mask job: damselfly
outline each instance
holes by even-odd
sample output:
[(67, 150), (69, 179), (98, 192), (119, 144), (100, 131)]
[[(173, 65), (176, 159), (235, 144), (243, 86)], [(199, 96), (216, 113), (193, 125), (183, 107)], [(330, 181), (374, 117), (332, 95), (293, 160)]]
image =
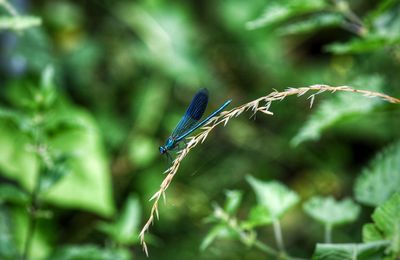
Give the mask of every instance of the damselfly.
[(220, 113), (232, 100), (227, 100), (225, 103), (212, 113), (203, 120), (199, 122), (199, 121), (204, 113), (208, 102), (208, 91), (204, 88), (197, 92), (192, 101), (187, 109), (185, 114), (179, 122), (175, 128), (171, 135), (167, 140), (164, 145), (159, 147), (160, 154), (166, 154), (170, 160), (171, 158), (168, 151), (173, 150), (178, 147), (178, 144), (197, 129), (206, 124), (212, 118)]

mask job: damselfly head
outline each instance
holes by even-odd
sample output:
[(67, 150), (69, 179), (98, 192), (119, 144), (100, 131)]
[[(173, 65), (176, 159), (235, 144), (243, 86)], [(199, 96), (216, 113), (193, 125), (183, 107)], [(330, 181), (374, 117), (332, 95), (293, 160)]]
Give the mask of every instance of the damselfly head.
[(159, 149), (160, 154), (164, 154), (168, 151), (167, 150), (164, 146), (160, 146)]

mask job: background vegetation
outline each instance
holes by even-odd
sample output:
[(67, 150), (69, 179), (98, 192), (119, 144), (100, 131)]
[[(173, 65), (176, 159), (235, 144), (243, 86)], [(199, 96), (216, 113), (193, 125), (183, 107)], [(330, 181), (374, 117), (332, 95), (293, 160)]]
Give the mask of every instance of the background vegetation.
[[(157, 152), (183, 114), (191, 96), (202, 86), (210, 90), (209, 112), (229, 98), (235, 107), (276, 90), (317, 84), (342, 85), (381, 92), (399, 98), (400, 44), (400, 2), (395, 0), (373, 1), (313, 0), (237, 1), (118, 1), (0, 0), (0, 259), (146, 259), (137, 236), (152, 207), (148, 200), (159, 187), (168, 164)], [(147, 236), (151, 259), (248, 259), (275, 258), (356, 259), (395, 259), (400, 256), (400, 135), (399, 106), (349, 93), (326, 94), (316, 96), (313, 108), (305, 97), (285, 99), (272, 105), (273, 116), (246, 114), (231, 121), (226, 128), (220, 127), (186, 157), (168, 191), (166, 204), (160, 206), (160, 217)]]

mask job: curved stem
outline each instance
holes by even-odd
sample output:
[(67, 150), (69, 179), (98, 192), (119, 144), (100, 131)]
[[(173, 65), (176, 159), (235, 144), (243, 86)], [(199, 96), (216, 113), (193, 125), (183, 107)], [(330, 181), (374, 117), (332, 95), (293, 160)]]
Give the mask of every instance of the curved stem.
[(219, 125), (226, 125), (230, 119), (235, 118), (246, 111), (251, 111), (254, 113), (261, 112), (270, 115), (274, 115), (269, 110), (271, 103), (277, 101), (281, 101), (287, 97), (296, 95), (301, 96), (311, 91), (316, 92), (309, 96), (313, 102), (315, 96), (325, 92), (350, 92), (355, 93), (369, 97), (373, 97), (380, 98), (391, 103), (400, 104), (400, 99), (381, 93), (367, 90), (357, 89), (347, 86), (337, 86), (335, 87), (321, 84), (317, 84), (306, 87), (294, 88), (290, 88), (280, 92), (275, 90), (269, 94), (234, 108), (228, 111), (224, 111), (214, 118), (209, 121), (202, 129), (203, 131), (193, 137), (190, 138), (188, 144), (183, 150), (179, 151), (177, 158), (173, 161), (171, 166), (165, 171), (166, 175), (157, 192), (149, 199), (154, 201), (151, 209), (150, 214), (139, 235), (141, 245), (147, 256), (148, 255), (147, 244), (146, 246), (145, 235), (158, 214), (158, 207), (161, 197), (165, 197), (165, 193), (175, 176), (180, 166), (181, 162), (194, 147), (204, 142), (210, 132)]

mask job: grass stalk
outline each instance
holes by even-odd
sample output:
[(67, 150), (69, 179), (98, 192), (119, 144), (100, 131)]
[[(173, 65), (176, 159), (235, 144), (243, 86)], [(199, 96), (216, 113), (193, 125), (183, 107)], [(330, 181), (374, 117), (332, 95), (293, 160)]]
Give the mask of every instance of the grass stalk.
[(252, 111), (253, 115), (259, 112), (269, 115), (274, 115), (269, 109), (272, 103), (276, 101), (281, 101), (289, 96), (302, 96), (308, 93), (313, 92), (309, 95), (310, 105), (311, 108), (315, 97), (316, 96), (324, 92), (336, 93), (334, 92), (350, 92), (362, 95), (369, 98), (380, 98), (385, 101), (392, 103), (400, 104), (400, 99), (395, 98), (382, 93), (372, 91), (356, 89), (349, 86), (341, 86), (333, 87), (333, 86), (317, 84), (306, 87), (294, 88), (290, 88), (280, 92), (276, 90), (269, 94), (234, 108), (228, 111), (223, 111), (208, 122), (205, 126), (200, 129), (203, 131), (192, 137), (188, 138), (189, 141), (184, 149), (181, 150), (176, 158), (172, 163), (171, 167), (165, 171), (166, 176), (162, 182), (159, 189), (151, 198), (153, 205), (148, 219), (144, 225), (139, 235), (140, 242), (147, 256), (148, 254), (148, 249), (145, 240), (145, 234), (149, 229), (155, 218), (159, 218), (158, 208), (161, 197), (163, 197), (165, 202), (165, 193), (171, 183), (179, 168), (180, 164), (190, 151), (199, 144), (204, 142), (210, 132), (216, 127), (220, 125), (225, 125), (232, 119), (237, 117), (246, 111)]

